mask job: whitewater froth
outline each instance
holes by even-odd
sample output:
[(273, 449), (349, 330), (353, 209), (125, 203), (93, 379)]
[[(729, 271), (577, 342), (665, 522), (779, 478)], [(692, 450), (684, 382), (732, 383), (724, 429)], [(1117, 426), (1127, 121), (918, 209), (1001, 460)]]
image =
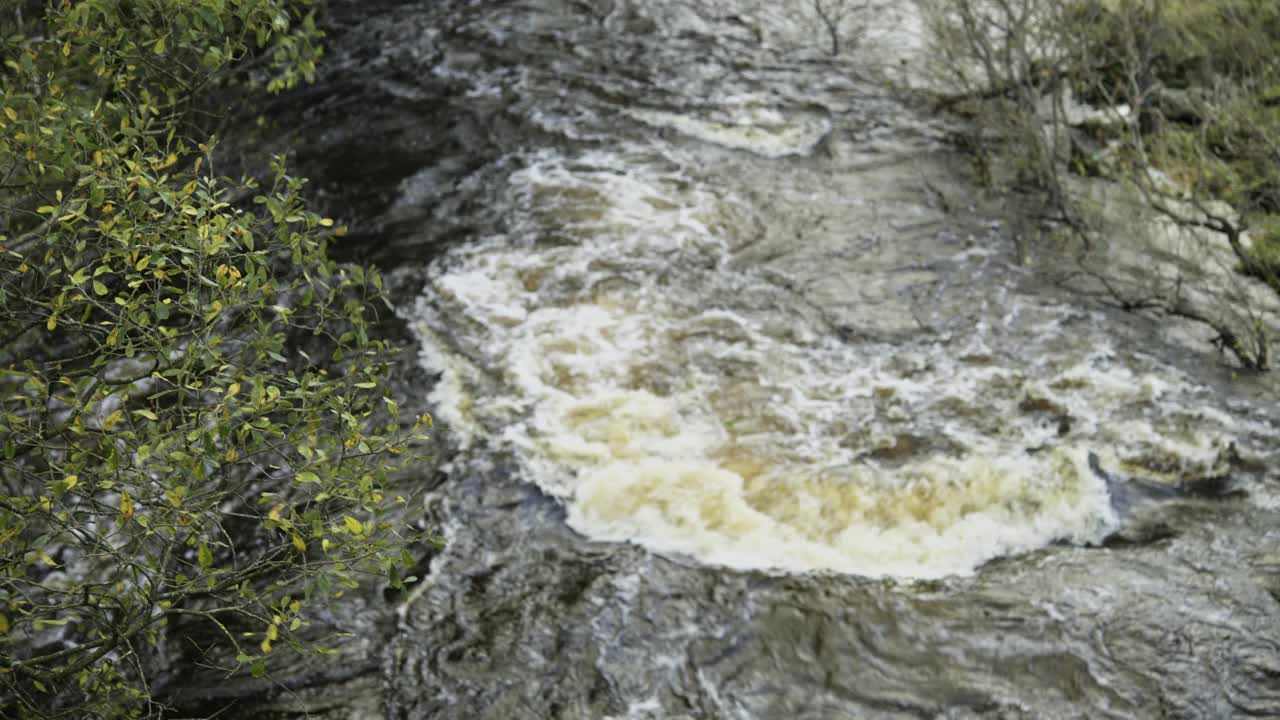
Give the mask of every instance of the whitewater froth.
[[(478, 445), (512, 453), (523, 477), (565, 503), (572, 528), (596, 539), (626, 541), (731, 567), (802, 571), (825, 570), (875, 576), (932, 577), (969, 572), (992, 557), (1031, 550), (1057, 540), (1096, 542), (1115, 524), (1105, 485), (1087, 466), (1087, 454), (1121, 441), (1120, 432), (1184, 389), (1179, 378), (1158, 381), (1135, 373), (1102, 345), (1043, 361), (1002, 354), (999, 323), (977, 328), (965, 342), (932, 338), (896, 345), (846, 341), (802, 311), (801, 303), (762, 275), (735, 263), (735, 251), (750, 234), (750, 209), (724, 191), (714, 193), (676, 163), (637, 148), (569, 157), (543, 150), (510, 178), (511, 231), (459, 248), (438, 263), (415, 312), (427, 366), (441, 376), (431, 396), (439, 417), (464, 447)], [(1047, 346), (1054, 344), (1063, 310), (1053, 306), (1017, 305), (1004, 318)], [(1186, 439), (1182, 455), (1211, 454), (1214, 437)], [(954, 262), (987, 262), (985, 254), (964, 251)], [(1148, 429), (1146, 441), (1168, 448), (1164, 437)]]

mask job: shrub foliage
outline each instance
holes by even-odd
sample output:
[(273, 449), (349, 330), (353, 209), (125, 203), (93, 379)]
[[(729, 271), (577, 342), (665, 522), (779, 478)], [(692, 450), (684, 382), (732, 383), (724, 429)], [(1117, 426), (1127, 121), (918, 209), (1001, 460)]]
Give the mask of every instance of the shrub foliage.
[(343, 229), (305, 208), (300, 181), (277, 158), (265, 182), (218, 178), (210, 141), (198, 129), (209, 89), (234, 80), (277, 92), (311, 76), (321, 50), (307, 0), (52, 0), (46, 5), (26, 1), (0, 15), (4, 69), (0, 73), (0, 715), (26, 717), (126, 717), (152, 713), (162, 699), (168, 658), (195, 656), (218, 677), (237, 670), (264, 676), (282, 651), (335, 652), (308, 618), (375, 573), (400, 586), (412, 534), (396, 519), (403, 497), (386, 497), (389, 476), (413, 458), (430, 420), (403, 418), (382, 385), (393, 350), (370, 334), (375, 312), (384, 302), (376, 272), (328, 260), (325, 245)]
[[(1280, 4), (1266, 0), (916, 0), (926, 11), (942, 75), (961, 91), (940, 101), (939, 107), (964, 108), (978, 118), (970, 145), (985, 171), (992, 148), (1006, 154), (1018, 171), (1019, 190), (1035, 190), (1043, 207), (1033, 215), (1071, 229), (1088, 251), (1098, 235), (1123, 234), (1090, 218), (1089, 198), (1081, 198), (1067, 174), (1107, 176), (1135, 189), (1145, 218), (1161, 220), (1200, 238), (1214, 238), (1229, 249), (1237, 269), (1280, 292), (1280, 54)], [(1271, 368), (1272, 319), (1242, 281), (1207, 308), (1203, 299), (1183, 291), (1180, 278), (1167, 288), (1153, 277), (1150, 286), (1120, 293), (1090, 268), (1084, 272), (1098, 277), (1123, 308), (1155, 311), (1201, 322), (1218, 333), (1212, 342), (1250, 371)]]

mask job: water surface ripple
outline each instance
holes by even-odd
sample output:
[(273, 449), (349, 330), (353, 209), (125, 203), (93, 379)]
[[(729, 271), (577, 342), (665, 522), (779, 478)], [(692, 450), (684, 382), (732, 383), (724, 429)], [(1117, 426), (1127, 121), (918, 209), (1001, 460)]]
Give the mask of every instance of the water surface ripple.
[[(387, 717), (529, 718), (1268, 717), (1280, 716), (1280, 551), (1276, 545), (1275, 390), (1269, 379), (1237, 378), (1202, 344), (1175, 344), (1152, 319), (1121, 314), (1066, 292), (1015, 261), (1011, 242), (943, 140), (954, 128), (895, 99), (913, 81), (923, 41), (913, 2), (886, 2), (850, 20), (836, 57), (809, 3), (714, 0), (455, 2), (403, 3), (358, 17), (336, 42), (334, 65), (360, 77), (387, 105), (371, 109), (392, 149), (374, 158), (399, 179), (392, 192), (367, 202), (431, 385), (415, 389), (446, 435), (445, 476), (428, 495), (431, 518), (445, 523), (450, 544), (400, 611), (378, 703)], [(1226, 476), (1226, 496), (1157, 499), (1151, 488)], [(328, 147), (354, 143), (337, 129)]]

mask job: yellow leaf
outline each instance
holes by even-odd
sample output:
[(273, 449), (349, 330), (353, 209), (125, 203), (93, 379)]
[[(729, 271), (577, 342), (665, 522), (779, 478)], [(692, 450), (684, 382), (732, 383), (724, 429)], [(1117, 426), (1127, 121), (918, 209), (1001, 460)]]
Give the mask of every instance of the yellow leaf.
[(305, 553), (306, 549), (306, 545), (304, 539), (296, 532), (292, 534), (291, 540), (294, 547), (299, 553)]
[(155, 44), (153, 50), (154, 54), (159, 55), (163, 54), (165, 50), (165, 40), (162, 36)]
[(267, 627), (266, 636), (267, 640), (273, 641), (278, 639), (279, 634), (277, 625), (273, 624)]
[(53, 331), (57, 327), (57, 323), (56, 314), (50, 316), (46, 324), (46, 326), (49, 331)]
[(177, 508), (181, 506), (184, 501), (187, 490), (186, 486), (178, 486), (178, 487), (165, 491), (164, 495), (173, 507)]
[(270, 654), (272, 650), (272, 645), (270, 639), (264, 639), (260, 645), (260, 649), (263, 654)]
[(343, 518), (346, 529), (353, 534), (359, 534), (363, 532), (363, 526), (359, 521), (348, 515)]
[(12, 121), (16, 121), (18, 119), (18, 115), (14, 109), (9, 107), (5, 107), (4, 110), (5, 115)]
[(128, 494), (122, 493), (121, 498), (120, 505), (121, 525), (125, 524), (131, 519), (135, 512), (135, 506), (133, 500)]
[(10, 625), (8, 619), (4, 614), (0, 614), (0, 635), (7, 635), (10, 629)]

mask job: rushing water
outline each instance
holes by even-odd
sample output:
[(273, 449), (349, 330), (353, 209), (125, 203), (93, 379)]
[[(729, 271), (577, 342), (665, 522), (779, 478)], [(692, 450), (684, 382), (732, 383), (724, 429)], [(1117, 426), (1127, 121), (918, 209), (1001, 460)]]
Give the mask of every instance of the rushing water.
[[(608, 116), (592, 107), (538, 111), (536, 121), (572, 139), (609, 137), (611, 141), (522, 148), (496, 195), (507, 222), (502, 232), (476, 238), (438, 260), (410, 317), (423, 340), (423, 361), (442, 377), (430, 400), (442, 422), (469, 451), (456, 464), (502, 452), (514, 456), (519, 476), (567, 505), (569, 526), (591, 538), (627, 541), (729, 567), (926, 577), (972, 572), (982, 561), (1059, 541), (1096, 542), (1116, 526), (1105, 485), (1085, 461), (1089, 451), (1187, 469), (1211, 465), (1236, 428), (1206, 410), (1204, 391), (1153, 357), (1117, 349), (1105, 334), (1105, 318), (1080, 310), (1071, 299), (1026, 292), (1016, 276), (992, 266), (1008, 263), (999, 234), (963, 238), (928, 210), (924, 183), (897, 168), (878, 177), (836, 156), (872, 156), (896, 149), (894, 140), (849, 129), (866, 109), (836, 106), (856, 85), (783, 100), (807, 84), (841, 74), (842, 64), (734, 73), (721, 61), (654, 69), (668, 94), (655, 109), (649, 90)], [(703, 17), (674, 6), (652, 16), (656, 38), (712, 34)], [(474, 76), (476, 94), (543, 91), (527, 67), (521, 71)], [(747, 5), (710, 15), (754, 18), (752, 26), (786, 34), (802, 60), (801, 28)], [(893, 228), (904, 216), (917, 223), (917, 241), (906, 245)], [(880, 34), (880, 44), (902, 45), (911, 35)], [(830, 136), (825, 162), (808, 160)], [(824, 309), (846, 316), (853, 330), (834, 321)], [(912, 152), (942, 152), (925, 139)], [(903, 309), (915, 314), (913, 326), (901, 327)], [(730, 78), (711, 87), (704, 78), (718, 73)], [(789, 234), (796, 215), (811, 223)], [(829, 285), (816, 299), (807, 287)], [(892, 331), (858, 333), (859, 325)]]
[[(361, 18), (337, 43), (335, 65), (361, 78), (395, 112), (369, 104), (403, 178), (375, 213), (401, 301), (431, 380), (413, 388), (441, 425), (443, 476), (428, 494), (430, 520), (444, 523), (451, 544), (405, 603), (382, 656), (386, 676), (376, 710), (391, 717), (523, 718), (1202, 717), (1280, 714), (1280, 552), (1276, 551), (1275, 390), (1262, 379), (1234, 377), (1194, 328), (1117, 312), (1049, 283), (1041, 270), (1016, 263), (1012, 243), (943, 141), (954, 128), (898, 100), (917, 77), (924, 40), (913, 2), (883, 2), (846, 19), (838, 56), (808, 1), (531, 1), (402, 3)], [(1216, 498), (1182, 496), (1213, 478)]]
[[(718, 195), (688, 172), (655, 170), (659, 157), (590, 152), (569, 159), (552, 152), (532, 158), (510, 178), (515, 232), (468, 245), (441, 260), (414, 315), (424, 339), (424, 361), (443, 375), (432, 400), (445, 424), (465, 445), (514, 454), (521, 476), (567, 504), (570, 526), (590, 537), (627, 541), (732, 567), (927, 577), (963, 572), (999, 554), (1039, 547), (1057, 538), (1096, 542), (1113, 523), (1105, 488), (1084, 462), (1087, 448), (1115, 445), (1105, 431), (1149, 414), (1172, 415), (1192, 389), (1132, 372), (1110, 347), (1088, 344), (1046, 358), (1039, 349), (1059, 341), (1071, 308), (1017, 298), (991, 304), (990, 315), (960, 332), (878, 342), (841, 337), (829, 324), (806, 317), (807, 303), (790, 274), (758, 272), (758, 265), (734, 262), (761, 221), (744, 202)], [(1131, 439), (1191, 463), (1213, 448), (1213, 434), (1177, 441), (1140, 420)], [(953, 273), (978, 272), (991, 254), (982, 248), (960, 249), (943, 242), (926, 250)], [(929, 303), (955, 302), (941, 291)]]

